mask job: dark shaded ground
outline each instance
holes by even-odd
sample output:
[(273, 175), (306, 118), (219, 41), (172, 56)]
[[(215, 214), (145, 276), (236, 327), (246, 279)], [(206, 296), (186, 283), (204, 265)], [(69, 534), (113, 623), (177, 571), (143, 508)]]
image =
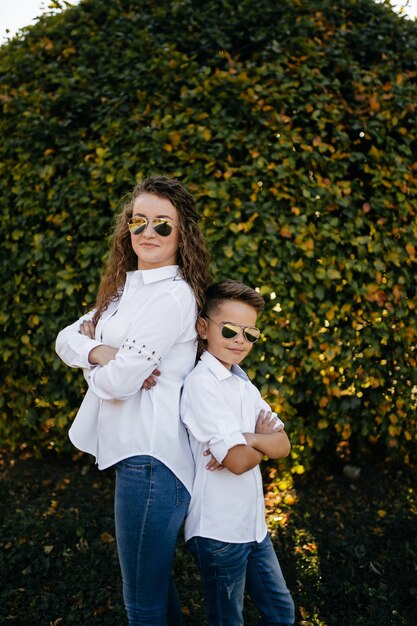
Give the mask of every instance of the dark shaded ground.
[[(298, 625), (337, 626), (416, 626), (417, 619), (417, 471), (409, 468), (397, 469), (368, 458), (357, 481), (351, 482), (344, 477), (341, 468), (330, 470), (323, 468), (300, 478), (291, 490), (284, 483), (267, 485), (268, 519), (284, 573), (298, 606)], [(0, 624), (32, 626), (100, 624), (104, 626), (126, 626), (114, 536), (112, 501), (113, 471), (99, 472), (86, 457), (74, 462), (69, 459), (38, 461), (29, 456), (14, 461), (3, 457), (0, 472), (1, 533), (0, 538)], [(180, 543), (177, 551), (176, 576), (184, 611), (184, 626), (205, 624), (198, 578), (193, 562)], [(254, 608), (248, 602), (244, 623), (253, 626), (257, 623)], [(266, 468), (265, 475), (268, 483), (275, 470)]]

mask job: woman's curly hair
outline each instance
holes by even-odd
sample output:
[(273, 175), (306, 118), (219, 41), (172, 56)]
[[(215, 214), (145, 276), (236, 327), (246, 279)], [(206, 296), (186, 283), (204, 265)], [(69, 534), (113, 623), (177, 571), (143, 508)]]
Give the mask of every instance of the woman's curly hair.
[(152, 176), (137, 184), (132, 193), (130, 198), (116, 218), (116, 223), (112, 238), (110, 253), (99, 287), (95, 307), (94, 322), (96, 323), (111, 302), (118, 299), (125, 283), (127, 271), (138, 270), (138, 259), (131, 245), (131, 236), (126, 222), (132, 217), (134, 200), (142, 193), (150, 193), (169, 200), (175, 207), (178, 213), (180, 223), (179, 234), (179, 246), (177, 256), (177, 262), (185, 281), (189, 284), (195, 295), (199, 314), (204, 304), (205, 290), (211, 281), (210, 262), (210, 257), (201, 231), (198, 223), (199, 217), (193, 197), (190, 193), (178, 180), (164, 176)]

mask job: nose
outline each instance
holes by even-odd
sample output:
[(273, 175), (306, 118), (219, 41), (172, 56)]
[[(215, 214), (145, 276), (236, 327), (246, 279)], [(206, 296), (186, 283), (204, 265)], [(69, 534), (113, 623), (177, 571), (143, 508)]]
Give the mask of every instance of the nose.
[(240, 329), (239, 333), (235, 336), (234, 340), (235, 342), (240, 344), (244, 343), (245, 339), (243, 333), (243, 329)]
[(151, 221), (148, 221), (148, 222), (145, 227), (146, 228), (142, 231), (142, 235), (144, 235), (149, 238), (149, 237), (153, 237), (155, 236), (155, 232)]

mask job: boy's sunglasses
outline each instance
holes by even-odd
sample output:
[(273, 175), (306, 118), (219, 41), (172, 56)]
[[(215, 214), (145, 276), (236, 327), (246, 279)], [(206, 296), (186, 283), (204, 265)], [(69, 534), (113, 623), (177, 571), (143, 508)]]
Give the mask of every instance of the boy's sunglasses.
[(236, 337), (242, 330), (245, 339), (251, 343), (255, 343), (259, 339), (260, 335), (260, 330), (255, 327), (247, 327), (235, 324), (228, 322), (223, 323), (219, 323), (207, 316), (204, 317), (214, 323), (221, 328), (221, 333), (224, 338), (229, 339)]
[(147, 218), (140, 216), (134, 216), (128, 220), (128, 227), (130, 232), (135, 235), (138, 235), (144, 232), (150, 222), (155, 232), (159, 235), (163, 237), (168, 237), (171, 233), (173, 228), (178, 227), (168, 218), (156, 218), (151, 220)]

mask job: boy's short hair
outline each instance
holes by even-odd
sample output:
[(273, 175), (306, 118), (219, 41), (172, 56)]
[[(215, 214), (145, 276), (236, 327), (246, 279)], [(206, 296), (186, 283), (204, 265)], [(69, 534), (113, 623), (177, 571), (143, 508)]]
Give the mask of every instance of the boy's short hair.
[(246, 285), (238, 281), (232, 280), (225, 280), (211, 285), (206, 289), (206, 300), (201, 315), (203, 317), (209, 315), (225, 300), (234, 300), (245, 303), (254, 308), (258, 314), (263, 310), (265, 303), (264, 299), (257, 291)]

